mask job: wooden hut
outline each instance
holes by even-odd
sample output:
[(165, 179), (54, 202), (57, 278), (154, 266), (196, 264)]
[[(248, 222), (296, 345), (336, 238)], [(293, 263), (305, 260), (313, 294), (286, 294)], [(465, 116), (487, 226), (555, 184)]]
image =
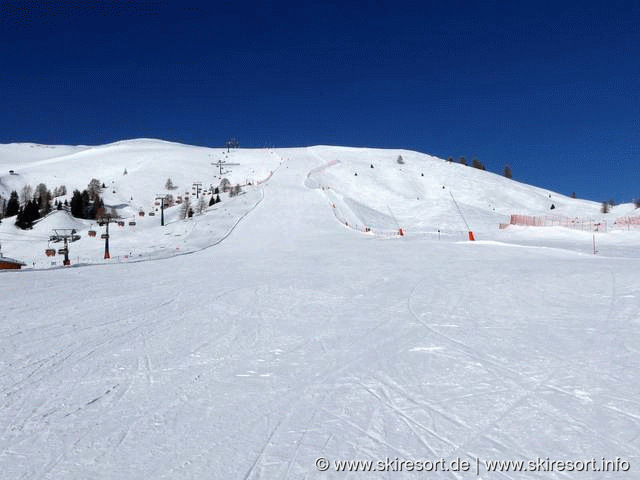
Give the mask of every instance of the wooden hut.
[(8, 257), (0, 256), (0, 270), (13, 269), (21, 269), (22, 266), (26, 266), (26, 264), (17, 260)]

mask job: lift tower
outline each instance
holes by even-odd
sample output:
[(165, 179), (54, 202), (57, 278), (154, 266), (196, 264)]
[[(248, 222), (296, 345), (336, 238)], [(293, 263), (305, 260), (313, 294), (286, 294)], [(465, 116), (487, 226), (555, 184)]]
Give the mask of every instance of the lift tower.
[(57, 253), (65, 256), (63, 261), (63, 265), (68, 266), (70, 265), (69, 252), (69, 243), (74, 242), (80, 239), (80, 235), (77, 234), (75, 229), (54, 229), (52, 235), (50, 235), (49, 241), (55, 243), (63, 242), (64, 244), (63, 248), (59, 249)]
[(104, 259), (109, 259), (111, 258), (109, 250), (109, 240), (110, 236), (109, 231), (109, 224), (118, 222), (120, 219), (119, 217), (115, 217), (110, 214), (106, 214), (98, 218), (98, 223), (101, 227), (106, 225), (106, 233), (101, 234), (101, 238), (105, 240)]
[(161, 226), (164, 226), (164, 210), (166, 198), (166, 195), (158, 194), (155, 199), (160, 201), (161, 213)]

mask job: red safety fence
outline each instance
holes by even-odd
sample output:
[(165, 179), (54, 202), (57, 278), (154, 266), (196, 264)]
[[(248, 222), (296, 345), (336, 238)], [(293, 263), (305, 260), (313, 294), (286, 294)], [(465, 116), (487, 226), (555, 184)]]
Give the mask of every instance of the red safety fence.
[(640, 228), (640, 216), (635, 216), (633, 217), (622, 217), (618, 218), (613, 222), (612, 229), (622, 229), (627, 230)]
[[(542, 227), (556, 226), (585, 231), (594, 231), (607, 232), (607, 223), (603, 220), (586, 219), (550, 216), (538, 216), (516, 215), (511, 215), (509, 225), (531, 226)], [(501, 224), (500, 228), (504, 228)]]

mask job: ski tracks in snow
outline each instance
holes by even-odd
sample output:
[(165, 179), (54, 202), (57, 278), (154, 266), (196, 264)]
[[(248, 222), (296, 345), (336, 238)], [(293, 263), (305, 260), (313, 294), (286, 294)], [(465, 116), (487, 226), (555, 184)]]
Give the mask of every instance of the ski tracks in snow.
[[(582, 375), (575, 365), (584, 362), (584, 353), (580, 349), (569, 351), (562, 357), (560, 353), (548, 352), (554, 358), (550, 368), (542, 362), (533, 371), (529, 365), (526, 371), (506, 362), (507, 357), (513, 362), (514, 356), (499, 358), (489, 352), (490, 344), (477, 340), (471, 345), (441, 330), (460, 322), (453, 331), (470, 330), (477, 333), (478, 313), (471, 313), (471, 306), (479, 307), (464, 291), (456, 291), (454, 295), (433, 282), (425, 282), (427, 275), (416, 282), (407, 298), (407, 307), (412, 317), (420, 323), (433, 339), (445, 342), (446, 350), (456, 352), (454, 360), (471, 365), (478, 364), (496, 380), (496, 389), (507, 380), (513, 386), (504, 401), (475, 422), (466, 424), (463, 432), (452, 439), (447, 449), (437, 452), (449, 460), (466, 456), (473, 458), (490, 445), (501, 450), (502, 457), (515, 459), (534, 458), (543, 454), (526, 445), (527, 441), (517, 442), (518, 433), (514, 433), (509, 426), (529, 422), (531, 417), (547, 417), (552, 425), (556, 423), (563, 429), (585, 432), (594, 441), (599, 443), (604, 441), (634, 458), (640, 457), (640, 448), (623, 443), (610, 431), (591, 424), (571, 408), (559, 410), (551, 402), (554, 395), (560, 395), (580, 404), (593, 404), (593, 408), (616, 412), (626, 416), (635, 424), (640, 436), (640, 416), (623, 411), (619, 411), (605, 400), (596, 401), (579, 390), (559, 388), (567, 375)], [(610, 270), (610, 298), (605, 312), (603, 303), (600, 317), (598, 309), (593, 310), (594, 317), (603, 319), (611, 327), (632, 321), (633, 317), (638, 318), (640, 310), (637, 300), (623, 307), (619, 305), (618, 283), (614, 272)], [(467, 292), (484, 287), (473, 281), (473, 274), (464, 281)], [(415, 305), (420, 290), (421, 303), (427, 306), (429, 313), (417, 313)], [(588, 333), (594, 329), (586, 327), (562, 329), (570, 336), (571, 332)], [(439, 327), (427, 319), (452, 319), (449, 325)], [(584, 298), (588, 301), (601, 294), (585, 291)], [(501, 285), (493, 285), (494, 290), (506, 296), (508, 289), (501, 290)], [(515, 339), (506, 334), (502, 340), (508, 343)], [(511, 325), (505, 331), (519, 334)], [(526, 411), (526, 419), (516, 419)], [(506, 443), (499, 440), (504, 436), (510, 439)], [(635, 300), (635, 294), (624, 296)], [(504, 473), (504, 478), (515, 478)], [(620, 336), (619, 332), (613, 332), (613, 336)]]

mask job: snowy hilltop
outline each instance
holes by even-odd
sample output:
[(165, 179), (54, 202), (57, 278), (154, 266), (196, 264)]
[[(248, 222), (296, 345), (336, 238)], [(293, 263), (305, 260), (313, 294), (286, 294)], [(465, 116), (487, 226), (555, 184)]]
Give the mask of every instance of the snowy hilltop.
[[(268, 179), (286, 161), (286, 168), (300, 169), (300, 180), (308, 189), (316, 189), (326, 200), (323, 210), (327, 208), (343, 226), (380, 238), (401, 235), (409, 238), (426, 237), (455, 240), (467, 239), (469, 230), (479, 240), (527, 243), (538, 237), (539, 243), (561, 245), (567, 248), (588, 249), (593, 231), (630, 231), (629, 222), (615, 222), (636, 215), (635, 206), (630, 204), (614, 207), (604, 215), (599, 203), (576, 199), (525, 184), (488, 172), (412, 151), (320, 146), (305, 148), (275, 149), (203, 148), (150, 139), (137, 139), (100, 146), (47, 146), (32, 144), (0, 145), (0, 195), (5, 214), (13, 191), (19, 205), (48, 191), (51, 211), (46, 216), (41, 204), (41, 217), (25, 230), (15, 228), (15, 218), (6, 218), (0, 226), (0, 240), (13, 255), (22, 258), (30, 267), (43, 268), (61, 265), (59, 259), (46, 257), (45, 251), (51, 250), (50, 240), (58, 229), (76, 230), (80, 237), (68, 250), (73, 264), (103, 263), (104, 248), (100, 241), (106, 229), (97, 223), (98, 212), (94, 196), (99, 197), (101, 212), (122, 219), (110, 232), (110, 257), (116, 261), (130, 261), (164, 257), (195, 251), (217, 243), (259, 202)], [(513, 226), (500, 233), (497, 228), (512, 223), (512, 215), (533, 217), (553, 228), (531, 234)], [(625, 248), (635, 238), (619, 234), (603, 239), (604, 250)], [(88, 190), (83, 210), (72, 212), (73, 194)], [(582, 233), (569, 232), (578, 222)], [(311, 163), (305, 163), (299, 158), (309, 158)], [(323, 212), (304, 212), (314, 216)]]

